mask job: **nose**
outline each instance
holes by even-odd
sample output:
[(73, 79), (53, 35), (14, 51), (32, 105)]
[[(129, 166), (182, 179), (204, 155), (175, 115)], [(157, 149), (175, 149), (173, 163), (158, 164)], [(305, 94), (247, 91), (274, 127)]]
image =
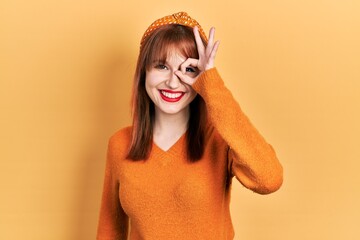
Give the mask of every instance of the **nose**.
[(173, 72), (172, 72), (170, 77), (169, 75), (169, 79), (166, 81), (166, 85), (171, 89), (175, 89), (178, 88), (180, 84), (180, 80), (178, 76)]

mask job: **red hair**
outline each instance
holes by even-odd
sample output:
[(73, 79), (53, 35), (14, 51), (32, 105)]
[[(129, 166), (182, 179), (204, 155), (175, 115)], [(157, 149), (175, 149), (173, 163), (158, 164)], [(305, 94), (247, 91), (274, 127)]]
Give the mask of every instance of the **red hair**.
[[(132, 96), (132, 109), (133, 123), (131, 143), (127, 158), (134, 160), (144, 160), (148, 158), (151, 150), (152, 145), (153, 129), (155, 110), (154, 104), (146, 92), (145, 85), (146, 71), (152, 66), (154, 62), (166, 62), (169, 51), (175, 48), (180, 53), (187, 58), (199, 58), (192, 27), (185, 26), (174, 24), (163, 26), (157, 29), (142, 43), (135, 73)], [(194, 161), (198, 160), (202, 157), (204, 150), (204, 143), (205, 127), (207, 120), (205, 101), (198, 94), (190, 104), (190, 117), (188, 123), (188, 130), (186, 134), (187, 146), (187, 154), (190, 161)], [(204, 45), (207, 42), (203, 39)]]

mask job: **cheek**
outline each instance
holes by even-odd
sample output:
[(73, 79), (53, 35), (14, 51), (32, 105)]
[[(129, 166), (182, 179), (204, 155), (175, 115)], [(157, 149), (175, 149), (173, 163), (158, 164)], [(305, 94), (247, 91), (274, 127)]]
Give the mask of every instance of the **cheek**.
[(145, 84), (145, 89), (148, 95), (150, 96), (151, 95), (150, 92), (151, 89), (149, 85), (148, 86), (148, 82), (146, 79)]
[(161, 83), (167, 80), (168, 78), (169, 73), (164, 71), (164, 72), (154, 70), (150, 70), (146, 72), (145, 83), (146, 81), (148, 85), (152, 87), (155, 87)]
[(190, 94), (191, 103), (197, 95), (196, 90), (195, 92), (192, 88), (189, 92)]
[(152, 75), (152, 74), (147, 72), (146, 75), (145, 80), (145, 84), (146, 88), (149, 88), (153, 86), (154, 85), (153, 81), (154, 83), (154, 79)]
[(152, 102), (157, 102), (159, 97), (157, 88), (161, 82), (161, 76), (160, 76), (152, 71), (150, 71), (146, 73), (145, 82), (145, 89)]
[(153, 87), (149, 81), (145, 81), (145, 89), (147, 93), (147, 94), (152, 101), (153, 102), (155, 101), (157, 97), (156, 96), (155, 89), (157, 89)]
[(145, 82), (145, 88), (149, 96), (150, 94), (151, 96), (151, 91), (155, 86), (156, 88), (156, 84), (157, 84), (155, 80), (157, 79), (155, 78), (154, 78), (153, 74), (149, 73), (146, 73)]

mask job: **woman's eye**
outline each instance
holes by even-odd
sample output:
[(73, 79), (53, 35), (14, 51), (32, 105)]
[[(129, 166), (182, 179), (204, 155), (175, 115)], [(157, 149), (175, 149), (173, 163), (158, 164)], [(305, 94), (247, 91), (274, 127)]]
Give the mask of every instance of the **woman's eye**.
[(186, 72), (195, 73), (196, 71), (194, 68), (188, 67), (186, 68)]
[(159, 64), (155, 66), (155, 68), (160, 69), (166, 70), (168, 68), (163, 64)]

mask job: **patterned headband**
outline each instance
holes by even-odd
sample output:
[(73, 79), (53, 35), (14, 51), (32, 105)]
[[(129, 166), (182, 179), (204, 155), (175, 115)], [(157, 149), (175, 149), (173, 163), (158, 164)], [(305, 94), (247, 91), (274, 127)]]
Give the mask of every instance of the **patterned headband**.
[(202, 28), (196, 20), (191, 18), (186, 12), (179, 12), (162, 18), (157, 20), (150, 25), (144, 34), (142, 38), (140, 43), (140, 47), (141, 47), (143, 43), (148, 36), (152, 34), (152, 32), (164, 25), (177, 24), (190, 27), (193, 28), (196, 26), (198, 27), (201, 37), (207, 41), (208, 41), (205, 33)]

